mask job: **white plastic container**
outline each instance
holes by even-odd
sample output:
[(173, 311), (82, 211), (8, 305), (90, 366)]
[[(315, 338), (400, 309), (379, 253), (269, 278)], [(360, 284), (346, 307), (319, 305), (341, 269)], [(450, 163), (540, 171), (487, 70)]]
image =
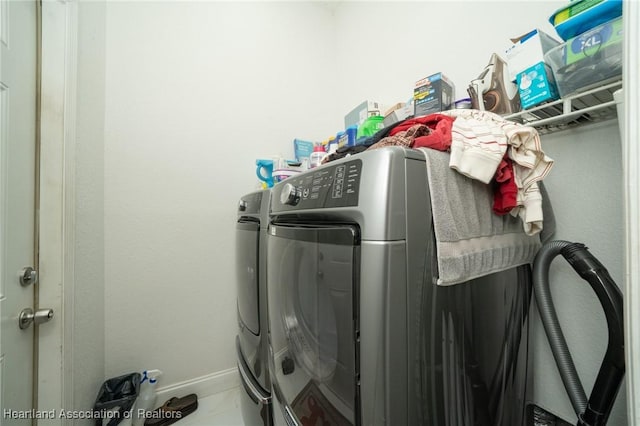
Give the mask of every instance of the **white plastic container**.
[(143, 377), (141, 381), (141, 389), (134, 405), (132, 419), (132, 426), (143, 426), (146, 418), (145, 414), (150, 411), (153, 411), (155, 407), (157, 396), (157, 378), (163, 374), (160, 370), (148, 370), (143, 372)]

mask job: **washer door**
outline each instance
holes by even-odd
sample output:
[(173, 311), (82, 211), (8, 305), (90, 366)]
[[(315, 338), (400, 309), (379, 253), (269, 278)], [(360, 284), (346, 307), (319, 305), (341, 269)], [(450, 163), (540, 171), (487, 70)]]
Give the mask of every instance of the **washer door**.
[(356, 357), (357, 353), (357, 300), (359, 253), (359, 231), (355, 225), (316, 225), (310, 226), (283, 224), (274, 224), (269, 227), (268, 258), (269, 311), (273, 357), (274, 382), (286, 414), (305, 424), (315, 419), (327, 421), (331, 424), (355, 424), (357, 385)]

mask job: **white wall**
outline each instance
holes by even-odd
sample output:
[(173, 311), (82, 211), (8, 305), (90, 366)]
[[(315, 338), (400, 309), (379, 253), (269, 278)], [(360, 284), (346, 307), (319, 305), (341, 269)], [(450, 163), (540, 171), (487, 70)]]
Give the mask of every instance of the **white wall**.
[[(545, 181), (557, 220), (557, 230), (554, 239), (582, 242), (605, 266), (620, 289), (624, 292), (623, 275), (623, 246), (624, 236), (622, 200), (622, 166), (621, 142), (617, 121), (613, 121), (543, 136), (544, 151), (556, 161), (554, 168)], [(589, 285), (578, 276), (560, 255), (552, 264), (550, 272), (550, 286), (561, 325), (587, 395), (590, 393), (606, 348), (608, 332), (603, 311)], [(531, 342), (534, 349), (535, 400), (544, 407), (553, 411), (568, 420), (575, 418), (568, 398), (563, 389), (538, 313), (534, 309), (532, 317), (534, 329)], [(609, 421), (609, 425), (626, 425), (626, 392), (623, 383)]]
[(236, 207), (239, 196), (256, 189), (255, 159), (280, 153), (291, 154), (293, 137), (318, 138), (338, 123), (330, 100), (336, 76), (332, 66), (331, 13), (324, 5), (307, 3), (179, 2), (108, 2), (106, 6), (106, 83), (104, 175), (105, 283), (105, 327), (106, 377), (111, 377), (125, 372), (153, 368), (164, 370), (161, 387), (235, 368), (236, 303), (234, 257)]
[[(239, 196), (255, 188), (253, 159), (278, 153), (291, 156), (291, 141), (295, 136), (318, 141), (341, 129), (344, 114), (365, 98), (391, 103), (407, 100), (417, 79), (440, 70), (454, 80), (458, 97), (466, 97), (466, 86), (485, 66), (492, 52), (505, 48), (509, 38), (537, 27), (552, 33), (546, 18), (565, 1), (541, 2), (450, 1), (446, 2), (247, 3), (215, 2), (108, 2), (104, 7), (105, 41), (87, 31), (79, 38), (104, 50), (104, 92), (86, 85), (81, 96), (104, 96), (104, 234), (97, 224), (95, 241), (86, 233), (80, 237), (90, 247), (104, 239), (104, 346), (100, 345), (100, 331), (91, 340), (97, 349), (104, 349), (105, 378), (133, 370), (156, 367), (166, 371), (161, 383), (164, 387), (234, 368), (235, 300), (233, 255), (235, 206)], [(585, 241), (609, 268), (615, 279), (621, 276), (619, 237), (593, 225), (605, 217), (611, 230), (620, 218), (608, 214), (603, 205), (594, 209), (585, 196), (579, 209), (563, 201), (578, 194), (575, 184), (567, 186), (564, 176), (584, 176), (583, 160), (603, 159), (601, 175), (589, 195), (595, 200), (607, 193), (608, 201), (622, 208), (619, 192), (604, 189), (620, 186), (619, 154), (599, 142), (604, 135), (615, 146), (619, 138), (608, 126), (563, 133), (542, 139), (546, 149), (557, 163), (548, 180), (562, 238)], [(570, 417), (570, 409), (549, 365), (540, 327), (534, 329), (536, 367), (547, 367), (535, 387), (535, 398), (557, 413)], [(572, 329), (593, 314), (571, 310), (567, 334), (580, 334)], [(624, 424), (624, 395), (621, 391), (611, 424)], [(100, 218), (100, 199), (84, 207), (90, 224)], [(84, 165), (86, 178), (99, 183), (103, 173), (98, 160), (95, 171), (90, 164)], [(597, 370), (589, 362), (599, 354), (588, 354), (578, 359), (579, 372)], [(96, 290), (99, 305), (102, 286), (99, 276), (85, 291)], [(590, 307), (593, 301), (588, 294), (579, 294), (580, 306)], [(559, 271), (561, 281), (582, 281)], [(601, 338), (603, 331), (594, 324), (593, 340)], [(562, 294), (557, 304), (573, 300), (574, 295)], [(585, 148), (577, 162), (574, 151)], [(100, 160), (101, 153), (93, 152), (90, 159)], [(96, 83), (102, 83), (101, 73), (96, 71)], [(95, 150), (102, 144), (97, 134)]]
[(336, 12), (336, 34), (340, 41), (336, 56), (341, 72), (339, 82), (341, 95), (337, 97), (336, 112), (347, 111), (364, 99), (371, 99), (390, 104), (406, 101), (413, 95), (413, 87), (417, 80), (441, 71), (455, 83), (456, 99), (468, 97), (467, 88), (470, 82), (482, 72), (494, 52), (501, 53), (511, 44), (510, 39), (524, 34), (537, 27), (555, 37), (555, 32), (547, 19), (550, 14), (565, 3), (564, 1), (491, 1), (476, 0), (456, 1), (431, 1), (421, 2), (392, 1), (386, 2), (340, 2)]

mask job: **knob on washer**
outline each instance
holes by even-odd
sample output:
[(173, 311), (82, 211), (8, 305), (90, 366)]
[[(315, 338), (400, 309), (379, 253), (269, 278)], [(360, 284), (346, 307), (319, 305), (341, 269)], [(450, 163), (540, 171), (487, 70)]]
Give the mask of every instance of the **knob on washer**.
[(301, 197), (301, 190), (290, 183), (286, 183), (283, 187), (281, 193), (280, 198), (281, 204), (286, 204), (294, 206), (297, 205)]

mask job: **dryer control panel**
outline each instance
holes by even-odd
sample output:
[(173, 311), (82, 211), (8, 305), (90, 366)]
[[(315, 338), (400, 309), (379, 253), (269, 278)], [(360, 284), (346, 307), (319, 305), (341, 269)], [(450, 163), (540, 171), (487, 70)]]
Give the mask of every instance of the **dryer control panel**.
[(362, 166), (362, 160), (353, 160), (333, 165), (326, 165), (289, 178), (274, 188), (272, 211), (277, 212), (323, 208), (357, 206)]
[(262, 201), (263, 193), (264, 192), (260, 191), (243, 196), (239, 201), (237, 210), (239, 216), (245, 214), (259, 214)]

